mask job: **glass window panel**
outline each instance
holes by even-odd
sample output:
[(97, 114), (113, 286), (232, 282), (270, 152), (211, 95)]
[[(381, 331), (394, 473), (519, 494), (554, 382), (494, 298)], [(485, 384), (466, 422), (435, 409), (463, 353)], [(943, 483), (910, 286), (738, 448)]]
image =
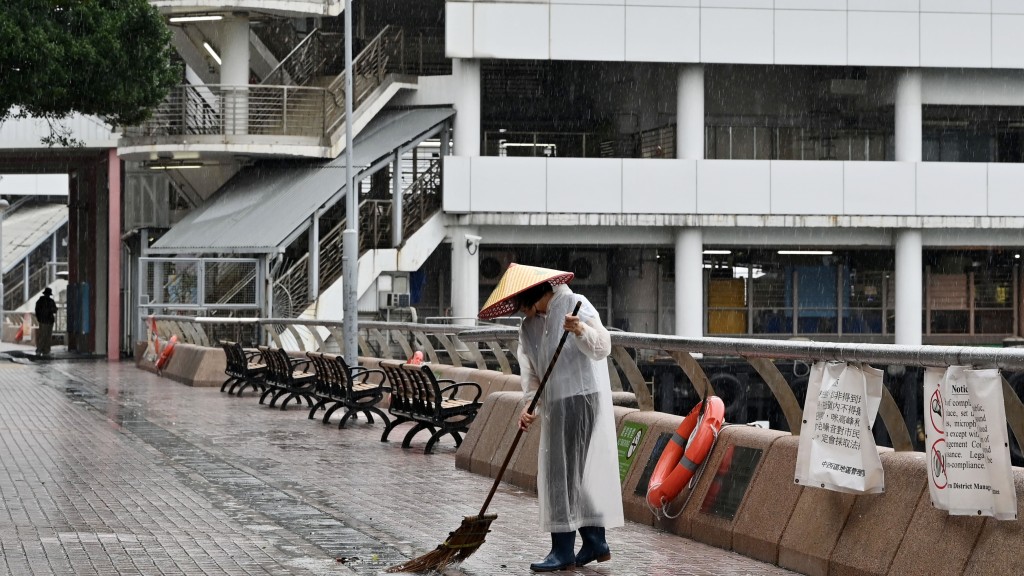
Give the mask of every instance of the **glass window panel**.
[(928, 278), (928, 308), (932, 310), (968, 310), (968, 274), (945, 274), (931, 273)]
[(881, 310), (864, 309), (844, 310), (843, 325), (843, 332), (847, 334), (882, 334), (882, 321), (883, 315)]
[(1002, 268), (991, 268), (975, 273), (975, 290), (974, 299), (976, 308), (1013, 308), (1013, 293), (1012, 269)]
[(763, 309), (754, 311), (754, 319), (753, 332), (756, 334), (792, 334), (793, 315), (791, 309)]
[(767, 272), (759, 278), (755, 278), (752, 282), (753, 292), (752, 297), (754, 307), (763, 308), (779, 308), (786, 307), (786, 274), (781, 270)]
[(969, 314), (968, 310), (933, 310), (931, 313), (931, 333), (936, 334), (968, 334)]
[(983, 310), (975, 312), (975, 334), (1013, 334), (1013, 315), (1012, 310)]
[(778, 149), (777, 158), (781, 160), (801, 160), (803, 143), (802, 138), (802, 131), (800, 128), (788, 127), (781, 127), (777, 129)]
[(731, 131), (729, 126), (718, 126), (714, 128), (715, 134), (715, 138), (714, 159), (731, 159)]

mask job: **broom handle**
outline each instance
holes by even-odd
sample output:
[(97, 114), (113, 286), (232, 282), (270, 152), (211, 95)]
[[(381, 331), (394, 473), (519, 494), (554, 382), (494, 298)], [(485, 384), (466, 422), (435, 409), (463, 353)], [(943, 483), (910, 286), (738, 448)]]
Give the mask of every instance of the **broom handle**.
[[(517, 427), (517, 432), (500, 468), (494, 482), (480, 511), (478, 516), (483, 516), (491, 501), (499, 485), (509, 463), (524, 431)], [(529, 413), (533, 413), (538, 401), (556, 362), (567, 339), (569, 331), (564, 330), (558, 345), (546, 371), (530, 404), (528, 410)], [(578, 301), (572, 313), (573, 316), (578, 315), (583, 301)]]

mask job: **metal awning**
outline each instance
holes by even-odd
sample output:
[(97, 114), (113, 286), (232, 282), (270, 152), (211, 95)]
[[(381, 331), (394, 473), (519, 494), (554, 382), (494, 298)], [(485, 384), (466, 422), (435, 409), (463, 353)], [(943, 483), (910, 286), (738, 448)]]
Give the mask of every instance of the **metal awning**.
[[(263, 161), (243, 169), (207, 202), (191, 212), (156, 242), (149, 250), (148, 254), (260, 254), (281, 252), (295, 232), (308, 226), (311, 215), (345, 188), (346, 159), (343, 155), (331, 161)], [(353, 147), (353, 174), (357, 175), (399, 148), (416, 144), (416, 140), (455, 113), (451, 107), (386, 110), (378, 114), (355, 139)]]

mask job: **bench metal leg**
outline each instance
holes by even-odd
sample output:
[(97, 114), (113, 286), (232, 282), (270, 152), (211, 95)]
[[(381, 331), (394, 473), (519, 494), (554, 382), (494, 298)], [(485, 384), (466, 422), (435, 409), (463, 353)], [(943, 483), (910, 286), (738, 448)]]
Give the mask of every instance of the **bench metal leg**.
[(410, 419), (403, 417), (398, 416), (394, 421), (389, 423), (383, 432), (381, 439), (381, 442), (387, 442), (390, 432), (399, 425), (406, 422), (410, 421)]
[(276, 402), (289, 392), (283, 388), (275, 390), (270, 402), (269, 401), (269, 406), (272, 408), (276, 407)]
[(268, 385), (266, 389), (263, 392), (258, 403), (263, 405), (268, 396), (275, 394), (276, 390), (274, 386)]
[(308, 419), (314, 419), (316, 412), (322, 408), (326, 407), (327, 400), (323, 399), (319, 399), (315, 405), (311, 409), (308, 415)]
[(328, 424), (333, 413), (344, 406), (341, 402), (334, 401), (333, 405), (328, 409), (322, 419), (322, 424)]
[(359, 410), (367, 416), (368, 422), (372, 424), (374, 420), (372, 414), (375, 414), (380, 417), (383, 422), (387, 425), (389, 422), (387, 415), (380, 409), (374, 406), (370, 406)]
[(241, 396), (243, 391), (250, 387), (255, 392), (261, 393), (267, 390), (270, 386), (265, 380), (257, 378), (255, 379), (247, 379), (239, 388), (236, 393), (237, 396)]
[(410, 447), (413, 437), (422, 430), (429, 430), (432, 434), (436, 432), (435, 427), (427, 423), (419, 422), (406, 434), (402, 444), (402, 448), (406, 449)]
[(441, 438), (446, 435), (451, 435), (456, 443), (456, 447), (460, 446), (462, 442), (462, 437), (458, 429), (441, 429), (432, 434), (428, 441), (424, 450), (424, 454), (430, 454), (435, 443)]
[(230, 385), (232, 388), (236, 385), (239, 378), (235, 377), (230, 377), (223, 383), (220, 389), (220, 392), (225, 392)]

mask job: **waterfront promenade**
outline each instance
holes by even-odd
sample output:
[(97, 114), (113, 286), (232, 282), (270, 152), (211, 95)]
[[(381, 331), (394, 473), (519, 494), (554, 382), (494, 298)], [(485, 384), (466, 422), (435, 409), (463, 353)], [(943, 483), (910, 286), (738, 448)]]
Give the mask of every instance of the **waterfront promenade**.
[[(432, 455), (421, 454), (426, 434), (405, 451), (398, 442), (380, 443), (382, 424), (357, 421), (342, 430), (306, 418), (307, 411), (291, 406), (285, 412), (259, 405), (256, 396), (230, 397), (215, 388), (191, 388), (137, 369), (132, 364), (90, 360), (34, 361), (28, 356), (0, 354), (0, 573), (16, 575), (128, 575), (381, 574), (385, 568), (432, 549), (468, 515), (476, 514), (493, 480), (454, 468), (454, 443), (442, 440)], [(623, 528), (608, 531), (614, 560), (573, 570), (577, 574), (685, 576), (739, 575), (764, 576), (794, 573), (634, 523)], [(479, 575), (530, 574), (528, 564), (543, 558), (550, 538), (536, 529), (537, 505), (535, 495), (502, 485), (488, 510), (499, 515), (486, 542), (466, 563), (445, 573)]]

